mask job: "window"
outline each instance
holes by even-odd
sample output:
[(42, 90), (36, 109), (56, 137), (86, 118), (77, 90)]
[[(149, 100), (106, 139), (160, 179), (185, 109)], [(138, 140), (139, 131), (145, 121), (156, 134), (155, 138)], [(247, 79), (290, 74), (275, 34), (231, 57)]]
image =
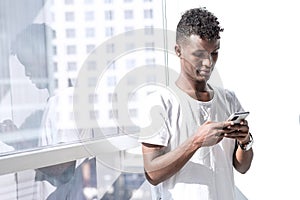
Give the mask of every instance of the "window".
[(108, 37), (115, 35), (114, 34), (114, 28), (112, 27), (106, 27), (105, 30), (105, 36)]
[(93, 21), (94, 19), (94, 12), (92, 11), (87, 11), (89, 12), (85, 12), (85, 21)]
[(99, 111), (95, 110), (91, 110), (89, 113), (90, 117), (90, 119), (99, 119)]
[(57, 55), (57, 47), (56, 46), (52, 46), (52, 53), (53, 55)]
[(53, 71), (56, 72), (58, 71), (58, 66), (57, 62), (53, 62)]
[(132, 117), (137, 117), (137, 112), (138, 114), (137, 109), (129, 109), (129, 116)]
[(98, 95), (96, 94), (90, 94), (89, 97), (89, 103), (93, 104), (98, 102), (99, 98), (98, 100)]
[(70, 71), (76, 71), (77, 69), (77, 63), (75, 62), (68, 62), (67, 65), (67, 70)]
[(113, 15), (113, 11), (111, 10), (107, 10), (109, 11), (105, 11), (104, 15), (105, 13), (105, 20), (113, 20), (114, 16)]
[(55, 22), (55, 14), (53, 13), (51, 13), (50, 16), (51, 21), (54, 22)]
[(135, 28), (131, 26), (127, 26), (123, 29), (125, 29), (125, 34), (127, 35), (131, 35), (134, 33), (132, 32), (134, 29)]
[(152, 26), (145, 26), (144, 31), (145, 35), (153, 35), (154, 33), (154, 27)]
[(115, 48), (114, 44), (107, 44), (106, 47), (106, 52), (109, 53), (114, 53), (115, 49)]
[(147, 83), (155, 83), (156, 81), (156, 76), (154, 75), (147, 75), (147, 81), (146, 79)]
[(88, 85), (89, 87), (93, 87), (96, 86), (98, 78), (96, 77), (89, 77), (88, 80)]
[(75, 29), (66, 29), (66, 37), (69, 38), (74, 38), (76, 35)]
[[(49, 110), (50, 117), (54, 119), (49, 125), (49, 133), (54, 135), (48, 135), (50, 140), (43, 138), (43, 146), (39, 146), (33, 150), (24, 146), (27, 155), (40, 155), (35, 157), (35, 162), (28, 162), (24, 166), (27, 157), (18, 164), (8, 160), (14, 157), (15, 152), (9, 153), (9, 157), (1, 168), (19, 168), (10, 173), (13, 185), (7, 185), (2, 191), (9, 189), (14, 190), (4, 198), (0, 191), (0, 199), (10, 199), (15, 197), (21, 199), (49, 199), (49, 192), (36, 193), (36, 184), (31, 174), (20, 177), (15, 177), (15, 172), (22, 172), (23, 167), (32, 171), (36, 168), (64, 161), (70, 154), (78, 156), (77, 151), (82, 143), (76, 139), (82, 136), (76, 131), (76, 136), (72, 136), (74, 126), (81, 125), (77, 120), (89, 123), (93, 120), (101, 119), (101, 129), (110, 134), (107, 138), (95, 132), (95, 142), (100, 138), (111, 140), (112, 134), (134, 133), (135, 127), (115, 123), (112, 118), (120, 119), (123, 113), (108, 102), (121, 102), (121, 95), (114, 90), (119, 80), (125, 77), (127, 72), (139, 65), (145, 65), (146, 58), (151, 58), (153, 52), (138, 51), (136, 56), (134, 53), (115, 55), (118, 50), (129, 51), (137, 48), (137, 42), (124, 38), (122, 45), (109, 41), (110, 37), (120, 34), (129, 35), (134, 34), (137, 28), (142, 28), (142, 35), (145, 27), (145, 34), (151, 35), (153, 31), (152, 21), (144, 19), (144, 9), (153, 8), (153, 16), (155, 7), (161, 16), (161, 3), (157, 0), (153, 5), (149, 3), (143, 5), (144, 1), (132, 0), (42, 0), (40, 1), (26, 1), (27, 6), (17, 12), (18, 16), (24, 19), (30, 19), (24, 29), (33, 24), (47, 24), (52, 29), (46, 32), (47, 37), (42, 42), (32, 33), (27, 39), (42, 45), (47, 44), (41, 48), (46, 50), (46, 55), (43, 60), (47, 62), (46, 66), (38, 65), (39, 69), (47, 72), (47, 78), (39, 77), (31, 82), (23, 73), (23, 67), (16, 56), (11, 55), (8, 48), (2, 48), (1, 54), (3, 58), (1, 67), (0, 93), (2, 98), (1, 105), (1, 121), (8, 119), (15, 119), (19, 129), (23, 128), (23, 124), (31, 129), (33, 123), (42, 123), (42, 113), (37, 120), (26, 118), (37, 110), (43, 111), (47, 103), (55, 104), (52, 100), (52, 95), (60, 95), (56, 105)], [(121, 176), (115, 181), (120, 187), (111, 186), (113, 193), (108, 194), (115, 199), (134, 198), (133, 191), (138, 188), (137, 194), (144, 199), (150, 199), (147, 191), (138, 190), (140, 184), (145, 181), (143, 173), (140, 180), (135, 173), (133, 177), (127, 174)], [(3, 38), (15, 38), (16, 34), (9, 35), (14, 28), (18, 26), (16, 19), (3, 14), (1, 21), (5, 25), (0, 32), (4, 34)], [(126, 109), (124, 115), (129, 115), (133, 118), (139, 116), (139, 111), (134, 106), (139, 103), (134, 92), (130, 97), (130, 109)], [(2, 3), (0, 7), (8, 13), (14, 13), (16, 7), (12, 4)], [(34, 126), (34, 131), (29, 130), (29, 138), (36, 137), (38, 142), (42, 134)], [(105, 45), (102, 56), (92, 54), (98, 44)], [(47, 82), (50, 90), (37, 88), (35, 83)], [(87, 108), (76, 112), (74, 105), (77, 101), (78, 105), (87, 104)], [(89, 91), (96, 87), (101, 78), (101, 87), (97, 94)], [(124, 84), (137, 84), (137, 77), (133, 76), (130, 81), (125, 80)], [(83, 80), (78, 73), (84, 63), (85, 72)], [(95, 156), (90, 152), (85, 154), (80, 154), (82, 160), (90, 156)], [(105, 73), (100, 78), (98, 73), (103, 67), (107, 67)], [(143, 166), (137, 166), (132, 162), (128, 168), (139, 169)], [(44, 156), (44, 150), (53, 152), (50, 157)], [(36, 52), (31, 61), (38, 61), (39, 56)], [(11, 41), (6, 39), (3, 46), (9, 46)], [(101, 182), (98, 186), (108, 187), (108, 183)], [(10, 134), (9, 140), (20, 140)], [(160, 26), (162, 21), (158, 20), (154, 23)], [(28, 185), (26, 181), (30, 179), (34, 182)], [(16, 157), (22, 149), (17, 149)], [(115, 178), (112, 174), (103, 174)], [(98, 178), (104, 179), (101, 173)], [(126, 181), (121, 184), (117, 180)], [(20, 133), (27, 132), (24, 128)], [(5, 84), (10, 84), (8, 90)], [(121, 141), (127, 145), (127, 140)], [(87, 127), (90, 128), (89, 124), (83, 124)], [(47, 2), (41, 6), (41, 2)], [(146, 41), (142, 41), (142, 47)], [(87, 92), (82, 95), (81, 91)], [(72, 88), (67, 86), (77, 86)], [(80, 90), (78, 94), (76, 88)], [(54, 186), (50, 186), (56, 191)], [(22, 32), (21, 28), (18, 32)]]
[(96, 70), (97, 69), (97, 65), (96, 61), (88, 61), (87, 64), (87, 69), (90, 70)]
[(145, 60), (145, 64), (148, 66), (155, 66), (155, 58), (148, 58)]
[(146, 42), (145, 45), (146, 50), (154, 51), (155, 50), (155, 46), (154, 42)]
[(54, 29), (52, 32), (52, 38), (55, 39), (56, 37), (56, 31)]
[(133, 10), (125, 10), (124, 13), (124, 18), (127, 19), (133, 19)]
[(95, 35), (95, 29), (93, 28), (86, 28), (85, 30), (85, 34), (87, 38), (94, 37)]
[(54, 87), (56, 90), (59, 86), (59, 82), (58, 79), (54, 79)]
[(126, 62), (126, 68), (130, 69), (135, 67), (136, 65), (136, 60), (134, 59), (127, 59)]
[(129, 76), (127, 79), (127, 84), (130, 85), (135, 85), (136, 83), (136, 79), (133, 77)]
[(128, 101), (133, 102), (131, 101), (136, 101), (137, 100), (137, 96), (136, 93), (132, 92), (128, 93)]
[(116, 84), (116, 77), (115, 76), (111, 76), (107, 78), (107, 86), (115, 86)]
[(108, 96), (108, 102), (117, 102), (117, 94), (115, 93), (109, 93)]
[(87, 4), (93, 4), (94, 2), (94, 0), (84, 0), (84, 3)]
[(147, 19), (152, 19), (153, 17), (153, 10), (151, 9), (145, 9), (144, 12), (144, 18)]
[(125, 45), (125, 49), (126, 51), (130, 51), (135, 49), (135, 44), (133, 43), (126, 43)]
[(115, 61), (110, 61), (110, 60), (106, 62), (106, 67), (108, 67), (108, 69), (116, 69)]
[(96, 45), (91, 44), (90, 45), (86, 45), (86, 53), (90, 53), (94, 50), (95, 46)]
[(66, 12), (65, 15), (65, 21), (70, 21), (68, 22), (73, 21), (75, 20), (75, 14), (72, 12)]
[(74, 4), (74, 0), (65, 0), (64, 3), (65, 1), (65, 5), (67, 5)]
[(76, 46), (74, 45), (68, 45), (67, 48), (67, 54), (70, 55), (76, 54), (77, 50), (76, 51)]
[(109, 113), (109, 119), (118, 119), (118, 110), (114, 109), (112, 110), (110, 110)]

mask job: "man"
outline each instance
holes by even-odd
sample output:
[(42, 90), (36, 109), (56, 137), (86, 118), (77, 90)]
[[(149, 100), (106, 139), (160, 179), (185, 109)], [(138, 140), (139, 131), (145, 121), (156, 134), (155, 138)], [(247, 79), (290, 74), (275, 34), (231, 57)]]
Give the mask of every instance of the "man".
[(156, 133), (150, 137), (141, 138), (146, 179), (153, 185), (152, 195), (154, 199), (180, 199), (213, 199), (232, 200), (237, 198), (236, 196), (233, 173), (233, 168), (242, 173), (246, 173), (250, 167), (253, 157), (252, 140), (247, 121), (243, 120), (238, 124), (226, 120), (232, 113), (244, 110), (233, 92), (207, 84), (216, 63), (220, 46), (220, 38), (219, 33), (224, 30), (219, 26), (218, 18), (204, 8), (197, 8), (186, 11), (183, 15), (177, 26), (175, 51), (180, 59), (181, 72), (175, 83), (175, 90), (176, 98), (170, 93), (160, 93), (149, 98), (150, 102), (161, 105), (167, 116), (162, 115), (163, 127)]

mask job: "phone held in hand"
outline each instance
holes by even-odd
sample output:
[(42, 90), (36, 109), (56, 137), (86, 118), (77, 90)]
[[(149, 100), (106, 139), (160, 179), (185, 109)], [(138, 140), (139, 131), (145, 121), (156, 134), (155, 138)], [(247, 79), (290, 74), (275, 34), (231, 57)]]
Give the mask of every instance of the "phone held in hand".
[(227, 120), (228, 121), (232, 121), (236, 124), (240, 123), (241, 121), (242, 120), (246, 118), (250, 113), (251, 112), (246, 111), (244, 112), (236, 112), (231, 115)]

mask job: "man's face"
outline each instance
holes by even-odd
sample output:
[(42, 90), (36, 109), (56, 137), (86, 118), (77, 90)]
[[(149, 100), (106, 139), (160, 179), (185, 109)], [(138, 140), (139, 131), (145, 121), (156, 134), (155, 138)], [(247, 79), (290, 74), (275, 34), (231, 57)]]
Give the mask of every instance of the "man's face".
[(220, 45), (220, 40), (216, 40), (210, 41), (202, 39), (196, 35), (191, 35), (184, 43), (179, 46), (180, 50), (180, 53), (182, 73), (189, 79), (196, 81), (204, 81), (202, 80), (208, 81), (214, 68), (216, 62), (218, 57), (218, 52)]
[(25, 69), (25, 74), (38, 89), (43, 89), (47, 88), (48, 75), (47, 70), (47, 66), (46, 62), (45, 55), (41, 55), (37, 52), (36, 54), (35, 52), (35, 57), (33, 57), (32, 53), (29, 53), (25, 50), (16, 54), (20, 62), (24, 65)]

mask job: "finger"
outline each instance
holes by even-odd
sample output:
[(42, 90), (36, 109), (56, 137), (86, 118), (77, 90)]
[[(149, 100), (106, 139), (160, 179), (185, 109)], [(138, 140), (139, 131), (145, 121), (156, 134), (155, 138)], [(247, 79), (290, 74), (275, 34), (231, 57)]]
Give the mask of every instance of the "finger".
[(248, 125), (248, 124), (247, 120), (243, 119), (242, 119), (240, 123), (240, 125)]
[(249, 127), (247, 125), (243, 125), (235, 124), (234, 126), (230, 127), (230, 129), (235, 131), (242, 132), (248, 132), (249, 131)]
[(225, 129), (230, 129), (230, 127), (234, 125), (234, 122), (230, 121), (222, 121), (224, 122), (219, 122), (218, 125), (218, 127), (216, 128), (224, 130)]
[(237, 131), (232, 131), (234, 132), (226, 133), (225, 132), (224, 137), (230, 138), (234, 138), (238, 139), (245, 138), (246, 137), (248, 133), (239, 132)]

